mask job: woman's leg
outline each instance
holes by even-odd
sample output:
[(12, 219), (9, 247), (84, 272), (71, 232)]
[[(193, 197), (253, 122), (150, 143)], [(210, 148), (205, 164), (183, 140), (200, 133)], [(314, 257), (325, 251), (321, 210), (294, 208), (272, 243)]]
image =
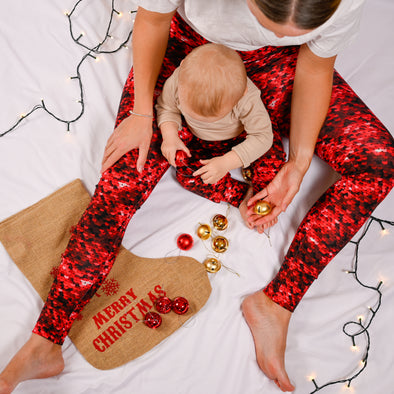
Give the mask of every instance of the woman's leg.
[[(243, 304), (243, 311), (254, 338), (257, 360), (260, 367), (267, 376), (276, 381), (281, 388), (291, 390), (291, 386), (285, 370), (284, 359), (288, 326), (291, 314), (312, 282), (326, 265), (355, 234), (378, 204), (388, 193), (393, 185), (393, 140), (389, 133), (342, 79), (337, 74), (334, 81), (333, 95), (328, 115), (316, 146), (316, 153), (342, 175), (341, 179), (326, 192), (313, 207), (300, 226), (279, 272), (263, 292), (257, 292), (247, 297)], [(276, 48), (268, 48), (248, 53), (241, 53), (249, 75), (262, 91), (262, 99), (268, 110), (274, 128), (284, 135), (289, 134), (290, 104), (293, 81), (298, 50), (296, 47)]]
[[(312, 282), (329, 262), (351, 239), (376, 207), (393, 187), (393, 138), (381, 123), (357, 96), (342, 78), (335, 72), (330, 108), (316, 145), (315, 153), (341, 175), (341, 179), (329, 188), (316, 203), (300, 225), (280, 271), (277, 276), (263, 291), (276, 302), (292, 312)], [(252, 52), (242, 53), (249, 76), (262, 91), (262, 99), (270, 115), (274, 130), (288, 137), (289, 132), (290, 104), (295, 68), (298, 51), (298, 47), (274, 48), (268, 47)]]
[[(170, 165), (160, 153), (161, 135), (154, 121), (150, 150), (142, 174), (137, 171), (135, 165), (138, 155), (138, 149), (128, 152), (103, 174), (88, 207), (76, 227), (74, 227), (68, 247), (62, 257), (62, 263), (43, 309), (33, 332), (59, 344), (63, 342), (75, 318), (99, 287), (111, 269), (128, 223), (136, 211), (148, 197), (157, 183)], [(183, 57), (192, 49), (187, 41), (191, 36), (190, 28), (175, 18), (173, 22), (167, 50), (155, 91), (155, 99), (159, 95), (165, 80), (179, 64)], [(133, 71), (131, 71), (125, 84), (116, 121), (116, 126), (129, 115), (129, 110), (133, 108), (134, 96), (134, 86)]]
[(185, 126), (180, 135), (189, 148), (191, 155), (190, 159), (183, 151), (178, 151), (176, 157), (176, 177), (178, 181), (184, 188), (210, 200), (217, 203), (223, 202), (227, 202), (236, 207), (238, 207), (244, 198), (248, 188), (247, 184), (231, 177), (229, 172), (224, 177), (214, 184), (205, 184), (202, 180), (200, 176), (193, 176), (194, 172), (203, 166), (200, 161), (202, 159), (208, 159), (222, 155), (231, 150), (232, 147), (245, 137), (236, 138), (224, 141), (204, 141), (192, 135)]
[(309, 287), (328, 263), (352, 238), (368, 218), (379, 203), (383, 200), (393, 187), (394, 171), (393, 167), (394, 147), (392, 136), (339, 75), (335, 73), (331, 105), (316, 146), (316, 154), (340, 174), (341, 178), (327, 190), (311, 209), (299, 227), (280, 270), (277, 275), (264, 291), (270, 298), (292, 312)]
[[(161, 140), (157, 127), (154, 126), (151, 147), (143, 173), (139, 174), (135, 168), (138, 153), (135, 149), (129, 152), (103, 174), (89, 205), (79, 222), (73, 230), (69, 244), (63, 256), (59, 271), (30, 339), (12, 359), (0, 375), (0, 393), (10, 393), (19, 382), (28, 379), (52, 376), (60, 372), (64, 366), (60, 346), (79, 312), (94, 294), (112, 267), (127, 224), (135, 212), (144, 202), (168, 167), (168, 164), (160, 153)], [(165, 80), (179, 64), (183, 57), (195, 46), (200, 44), (198, 37), (193, 41), (193, 32), (187, 25), (174, 18), (167, 51), (155, 92), (156, 97), (160, 92)], [(116, 124), (125, 118), (132, 107), (134, 98), (133, 87), (133, 76), (132, 71), (126, 82), (121, 101)]]

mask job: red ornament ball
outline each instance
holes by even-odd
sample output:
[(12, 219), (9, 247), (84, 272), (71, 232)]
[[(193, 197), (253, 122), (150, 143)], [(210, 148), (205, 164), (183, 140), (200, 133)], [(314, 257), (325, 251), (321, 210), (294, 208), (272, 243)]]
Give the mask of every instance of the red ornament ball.
[(183, 233), (185, 234), (181, 234), (177, 239), (177, 246), (182, 250), (188, 250), (192, 247), (194, 242), (193, 237), (189, 234)]
[(176, 152), (175, 161), (176, 165), (179, 166), (187, 165), (187, 161), (188, 157), (186, 153), (186, 152), (180, 150)]
[(187, 300), (183, 297), (177, 297), (173, 300), (172, 304), (172, 308), (174, 312), (180, 315), (184, 314), (188, 311), (189, 307), (189, 304)]
[(149, 312), (145, 315), (144, 319), (144, 323), (150, 328), (155, 329), (161, 325), (162, 321), (161, 317), (158, 313), (154, 312)]
[(163, 296), (159, 298), (158, 298), (155, 303), (155, 307), (158, 312), (162, 314), (165, 314), (170, 312), (172, 308), (172, 302), (169, 297)]

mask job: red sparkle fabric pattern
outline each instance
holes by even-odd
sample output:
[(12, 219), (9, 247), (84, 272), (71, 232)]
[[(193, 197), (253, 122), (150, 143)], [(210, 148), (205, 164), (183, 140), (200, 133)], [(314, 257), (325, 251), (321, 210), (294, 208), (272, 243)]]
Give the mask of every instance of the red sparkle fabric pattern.
[[(393, 138), (388, 131), (337, 72), (335, 72), (330, 107), (316, 144), (315, 154), (327, 163), (342, 177), (330, 187), (313, 206), (300, 225), (278, 273), (265, 289), (264, 293), (277, 303), (290, 311), (294, 310), (307, 290), (323, 269), (353, 237), (378, 205), (392, 189), (394, 170), (393, 165), (394, 145)], [(262, 92), (262, 99), (270, 115), (274, 130), (285, 136), (289, 136), (290, 112), (290, 104), (298, 47), (275, 48), (268, 47), (249, 53), (240, 53), (244, 60), (249, 76)]]
[[(264, 291), (271, 299), (288, 310), (293, 311), (311, 284), (328, 263), (356, 233), (374, 209), (380, 203), (393, 187), (393, 139), (390, 134), (340, 76), (336, 72), (330, 109), (316, 145), (316, 154), (330, 165), (341, 175), (341, 179), (331, 186), (311, 209), (299, 227), (285, 259), (278, 273)], [(127, 225), (136, 211), (148, 197), (169, 166), (160, 152), (161, 138), (159, 131), (154, 121), (152, 140), (148, 158), (142, 173), (138, 173), (135, 167), (138, 151), (132, 149), (102, 175), (91, 201), (79, 222), (72, 230), (70, 241), (64, 253), (53, 284), (33, 332), (58, 344), (62, 344), (73, 322), (110, 272)], [(262, 92), (262, 99), (271, 117), (275, 138), (272, 155), (268, 151), (253, 168), (255, 193), (272, 179), (284, 159), (279, 136), (287, 136), (289, 132), (290, 114), (290, 105), (295, 67), (298, 51), (298, 47), (266, 47), (252, 52), (240, 52), (249, 76)], [(207, 42), (176, 16), (172, 23), (168, 47), (155, 91), (155, 100), (160, 93), (164, 82), (189, 51)], [(130, 71), (122, 95), (116, 125), (129, 115), (129, 110), (133, 108), (134, 94), (133, 70)], [(237, 206), (244, 195), (243, 186), (236, 187), (233, 179), (219, 190), (216, 197)], [(275, 155), (276, 167), (271, 167), (263, 161)], [(211, 197), (208, 191), (199, 189), (204, 196)]]
[[(214, 184), (204, 184), (200, 176), (194, 177), (192, 173), (203, 166), (200, 162), (200, 159), (208, 159), (223, 155), (231, 150), (231, 148), (244, 140), (247, 134), (243, 133), (239, 136), (229, 140), (221, 141), (204, 141), (191, 134), (185, 125), (180, 135), (189, 149), (191, 154), (190, 158), (182, 152), (178, 152), (176, 159), (176, 178), (183, 187), (214, 202), (227, 202), (238, 208), (244, 198), (249, 186), (245, 183), (236, 179), (232, 178), (229, 172), (224, 177)], [(280, 138), (277, 134), (274, 138), (273, 145), (267, 153), (252, 163), (249, 167), (251, 174), (251, 183), (255, 193), (263, 189), (273, 178), (285, 161), (286, 156)]]

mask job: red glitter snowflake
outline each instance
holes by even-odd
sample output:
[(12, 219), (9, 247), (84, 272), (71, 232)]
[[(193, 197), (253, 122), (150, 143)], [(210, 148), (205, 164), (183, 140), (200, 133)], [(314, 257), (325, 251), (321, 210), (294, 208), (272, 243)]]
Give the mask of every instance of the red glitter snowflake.
[(102, 291), (108, 296), (115, 295), (119, 290), (120, 286), (119, 282), (115, 279), (106, 279), (103, 284), (101, 288)]

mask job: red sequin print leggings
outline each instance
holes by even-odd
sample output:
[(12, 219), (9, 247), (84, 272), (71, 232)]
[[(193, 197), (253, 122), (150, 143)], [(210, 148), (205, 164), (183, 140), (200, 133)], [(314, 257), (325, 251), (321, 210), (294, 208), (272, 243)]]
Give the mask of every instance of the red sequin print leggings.
[[(214, 202), (220, 202), (225, 201), (238, 208), (244, 198), (249, 186), (247, 183), (234, 179), (228, 172), (224, 177), (214, 184), (204, 184), (200, 176), (194, 177), (193, 172), (202, 167), (200, 160), (221, 156), (230, 151), (232, 147), (242, 142), (246, 136), (245, 132), (239, 136), (232, 139), (219, 141), (208, 141), (202, 140), (195, 136), (185, 127), (180, 131), (180, 136), (187, 146), (191, 154), (190, 158), (182, 151), (178, 151), (176, 157), (176, 178), (183, 187)], [(264, 155), (255, 161), (248, 167), (250, 179), (249, 180), (252, 185), (254, 193), (256, 193), (264, 188), (274, 177), (285, 161), (286, 155), (283, 148), (280, 136), (275, 134), (272, 146)]]
[[(264, 290), (269, 297), (284, 308), (293, 311), (308, 288), (327, 264), (349, 241), (391, 189), (393, 185), (393, 139), (384, 127), (339, 75), (335, 74), (330, 109), (316, 145), (316, 154), (341, 175), (341, 179), (331, 186), (314, 205), (299, 227), (279, 272)], [(127, 225), (135, 212), (144, 202), (169, 166), (160, 152), (161, 139), (159, 131), (154, 124), (150, 150), (144, 170), (141, 174), (137, 172), (135, 166), (139, 151), (131, 150), (103, 174), (89, 205), (72, 232), (70, 241), (62, 257), (62, 262), (49, 294), (33, 332), (61, 345), (76, 317), (107, 276), (113, 264)], [(262, 99), (270, 115), (275, 135), (288, 135), (292, 85), (298, 51), (297, 47), (266, 47), (258, 50), (240, 53), (243, 59), (249, 76), (262, 92)], [(172, 23), (168, 47), (155, 91), (155, 98), (160, 94), (163, 84), (182, 60), (193, 48), (207, 42), (176, 16)], [(129, 115), (129, 110), (133, 108), (133, 74), (131, 70), (124, 88), (116, 125)]]

